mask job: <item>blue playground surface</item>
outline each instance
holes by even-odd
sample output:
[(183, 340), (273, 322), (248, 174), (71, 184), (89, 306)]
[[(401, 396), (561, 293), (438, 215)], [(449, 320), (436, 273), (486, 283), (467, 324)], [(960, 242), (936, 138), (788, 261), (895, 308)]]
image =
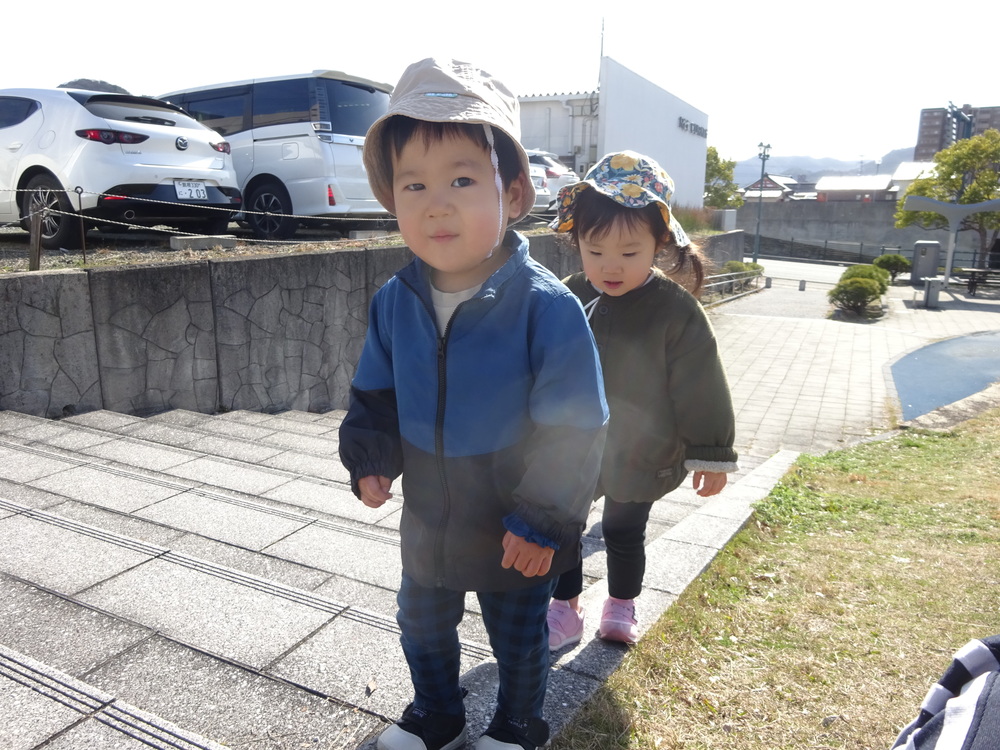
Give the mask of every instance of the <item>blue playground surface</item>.
[(890, 366), (901, 405), (903, 420), (909, 420), (977, 393), (1000, 379), (1000, 332), (984, 332), (936, 342), (904, 356)]

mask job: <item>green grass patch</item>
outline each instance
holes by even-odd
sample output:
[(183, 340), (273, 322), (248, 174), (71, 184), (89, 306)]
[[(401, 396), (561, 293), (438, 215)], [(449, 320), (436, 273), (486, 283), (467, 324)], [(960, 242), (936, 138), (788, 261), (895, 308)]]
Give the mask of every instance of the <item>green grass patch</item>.
[(1000, 461), (1000, 411), (993, 411), (948, 432), (910, 431), (818, 457), (802, 456), (755, 512), (751, 521), (657, 623), (568, 728), (552, 742), (553, 750), (589, 750), (651, 748), (730, 748), (741, 750), (821, 748), (889, 748), (899, 730), (915, 717), (924, 694), (950, 662), (953, 652), (970, 639), (1000, 633), (995, 614), (1000, 608), (1000, 495), (995, 477)]

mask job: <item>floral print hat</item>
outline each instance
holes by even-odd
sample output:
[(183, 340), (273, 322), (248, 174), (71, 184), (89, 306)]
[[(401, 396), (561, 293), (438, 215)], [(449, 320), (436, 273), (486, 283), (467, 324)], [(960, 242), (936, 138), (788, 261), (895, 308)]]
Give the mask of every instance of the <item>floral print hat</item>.
[(653, 203), (657, 203), (678, 247), (686, 247), (690, 241), (681, 225), (673, 216), (669, 203), (674, 191), (674, 182), (663, 168), (652, 159), (633, 151), (621, 151), (606, 155), (589, 170), (582, 181), (563, 187), (559, 193), (557, 218), (549, 225), (558, 232), (570, 231), (574, 226), (573, 214), (577, 195), (584, 190), (592, 188), (618, 203), (629, 208), (641, 208)]

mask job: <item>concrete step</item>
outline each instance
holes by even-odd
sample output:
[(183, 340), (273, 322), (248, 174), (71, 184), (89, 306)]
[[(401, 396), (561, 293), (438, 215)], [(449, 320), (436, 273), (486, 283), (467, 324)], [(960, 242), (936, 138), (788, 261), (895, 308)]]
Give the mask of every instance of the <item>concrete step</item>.
[[(187, 428), (164, 427), (156, 423), (149, 429), (143, 421), (126, 421), (111, 412), (92, 412), (86, 421), (69, 420), (55, 421), (4, 412), (0, 428), (6, 427), (7, 439), (71, 455), (85, 454), (85, 460), (120, 465), (212, 488), (234, 492), (303, 509), (336, 515), (340, 512), (354, 518), (360, 505), (349, 491), (349, 477), (333, 450), (322, 456), (285, 448), (261, 447), (250, 438), (227, 434), (226, 429), (237, 434), (245, 429), (238, 423), (227, 420), (208, 420), (218, 430), (209, 436)], [(241, 456), (234, 454), (259, 449), (264, 451)]]
[[(148, 469), (138, 469), (87, 454), (92, 428), (18, 417), (0, 444), (6, 470), (0, 470), (2, 495), (22, 500), (0, 500), (0, 566), (20, 584), (156, 635), (158, 649), (196, 651), (219, 663), (252, 672), (373, 713), (375, 719), (396, 717), (410, 697), (394, 619), (394, 592), (399, 580), (398, 541), (394, 535), (337, 525), (326, 519), (285, 513), (224, 491), (189, 485)], [(495, 690), (495, 672), (474, 598), (462, 625), (467, 681), (483, 697), (479, 720), (485, 726)], [(131, 451), (115, 450), (117, 457), (135, 457), (148, 448), (132, 438), (98, 435), (98, 447), (130, 440)], [(39, 442), (53, 426), (68, 430), (57, 435), (59, 442), (77, 447), (53, 449)], [(239, 557), (240, 570), (189, 554), (191, 549), (220, 558)], [(300, 585), (294, 588), (271, 577), (248, 574), (246, 569), (271, 572)], [(193, 506), (175, 514), (168, 507), (186, 499)], [(267, 523), (248, 522), (253, 513), (268, 513)], [(344, 674), (365, 676), (342, 685)], [(477, 716), (475, 696), (470, 703), (470, 720)], [(153, 701), (170, 718), (173, 709)], [(43, 631), (36, 625), (28, 629), (35, 635)], [(357, 661), (361, 649), (369, 659)], [(260, 537), (263, 528), (275, 537)], [(361, 685), (361, 694), (348, 694)]]
[[(8, 750), (27, 750), (43, 745), (53, 748), (155, 748), (159, 750), (225, 750), (223, 746), (122, 701), (117, 697), (39, 661), (0, 644), (0, 677), (8, 678), (0, 681), (0, 710), (5, 719), (0, 725), (0, 746)], [(36, 721), (18, 721), (26, 715), (32, 716)], [(51, 743), (45, 741), (54, 735), (58, 738)]]
[[(333, 748), (369, 747), (371, 737), (411, 699), (408, 675), (398, 644), (395, 598), (400, 572), (398, 545), (399, 499), (376, 511), (356, 501), (345, 482), (330, 478), (340, 415), (234, 413), (212, 416), (176, 411), (146, 419), (99, 411), (58, 422), (0, 411), (0, 643), (212, 742), (275, 748), (316, 745)], [(745, 521), (751, 503), (762, 497), (795, 456), (776, 456), (707, 502), (685, 487), (655, 505), (649, 528), (650, 562), (640, 606), (643, 628), (650, 626)], [(555, 657), (546, 714), (556, 732), (620, 662), (625, 650), (590, 637)], [(471, 736), (475, 739), (491, 718), (497, 685), (495, 668), (473, 595), (460, 631)], [(586, 586), (582, 599), (590, 623), (597, 624), (606, 590), (599, 504), (595, 505), (584, 542)], [(279, 459), (299, 462), (302, 472), (263, 463)], [(263, 448), (270, 455), (235, 457), (238, 449)], [(287, 446), (299, 438), (310, 442), (301, 450)], [(225, 456), (210, 450), (225, 445)]]

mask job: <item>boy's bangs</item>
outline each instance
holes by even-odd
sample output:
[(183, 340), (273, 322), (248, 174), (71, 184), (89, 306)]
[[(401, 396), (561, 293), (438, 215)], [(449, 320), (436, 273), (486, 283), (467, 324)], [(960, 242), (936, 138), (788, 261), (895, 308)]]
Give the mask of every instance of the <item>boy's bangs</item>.
[[(450, 138), (465, 138), (471, 140), (484, 151), (488, 152), (490, 147), (487, 141), (483, 125), (479, 124), (448, 122), (437, 122), (418, 120), (405, 116), (394, 116), (387, 121), (383, 135), (385, 142), (394, 158), (398, 159), (404, 147), (414, 139), (420, 139), (425, 146)], [(506, 189), (520, 172), (520, 163), (517, 148), (507, 134), (493, 127), (495, 143), (501, 179)]]

